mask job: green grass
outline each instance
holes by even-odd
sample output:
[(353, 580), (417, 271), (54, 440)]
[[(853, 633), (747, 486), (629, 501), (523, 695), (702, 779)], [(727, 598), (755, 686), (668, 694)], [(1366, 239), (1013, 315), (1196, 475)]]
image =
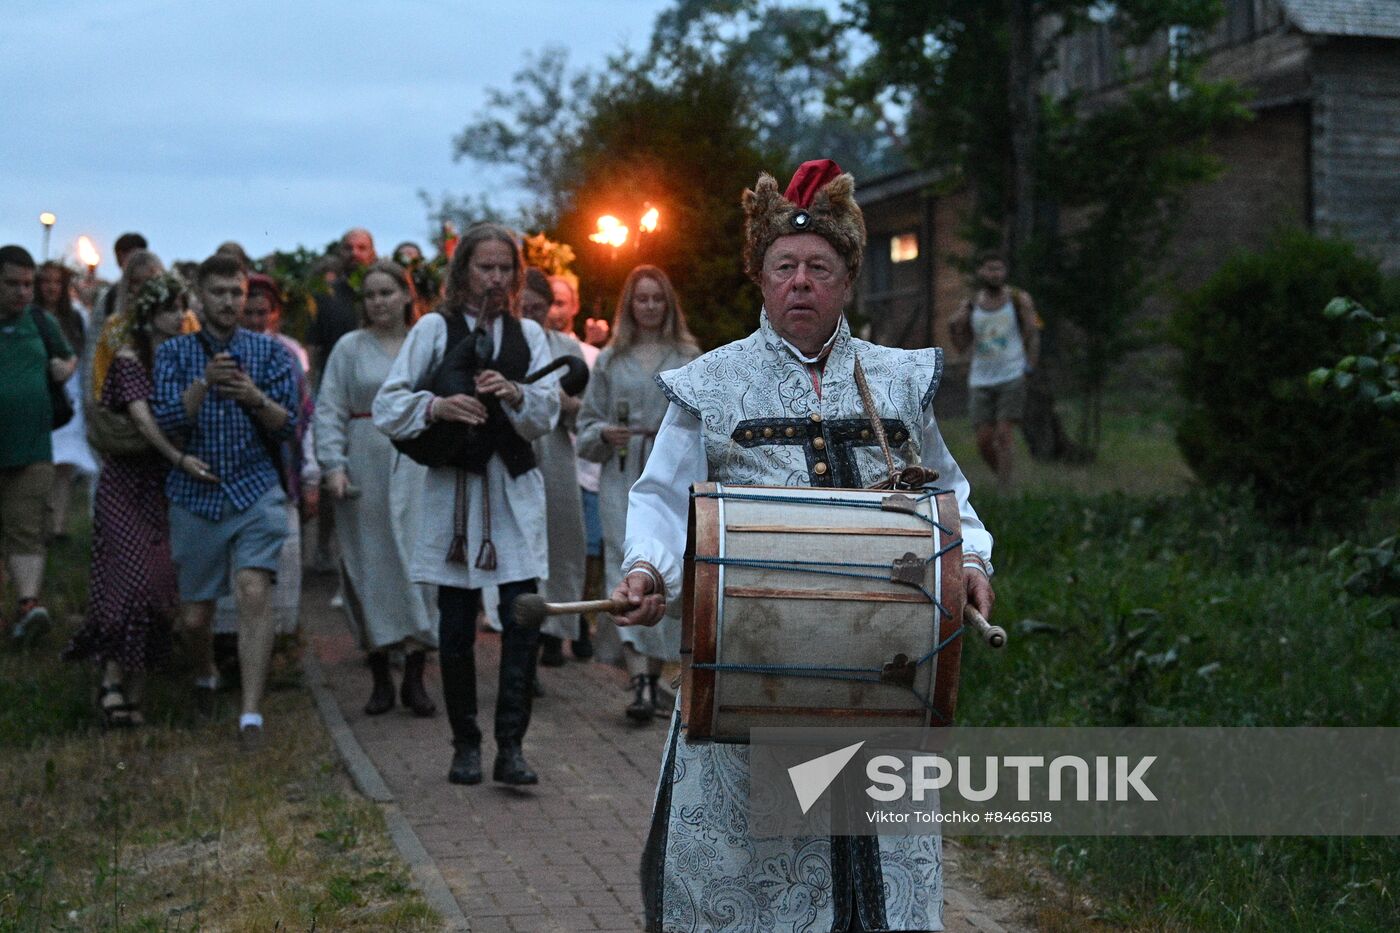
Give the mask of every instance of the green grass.
[[(974, 501), (996, 540), (998, 619), (1014, 639), (1005, 654), (993, 655), (974, 646), (965, 651), (958, 719), (971, 725), (1314, 726), (1400, 726), (1400, 633), (1377, 614), (1378, 600), (1345, 596), (1336, 587), (1342, 570), (1325, 559), (1339, 532), (1281, 530), (1258, 519), (1237, 495), (1192, 488), (1164, 430), (1144, 430), (1114, 418), (1106, 433), (1110, 443), (1097, 465), (1069, 470), (1037, 465), (1024, 473), (1020, 493), (1000, 496), (979, 478), (980, 466), (955, 425), (945, 433), (974, 484)], [(1135, 929), (1270, 930), (1394, 930), (1399, 923), (1400, 840), (1376, 838), (1077, 838), (972, 843), (988, 851), (1004, 845), (1039, 856), (1065, 884), (1090, 896), (1103, 923)], [(1390, 498), (1343, 523), (1347, 534), (1364, 541), (1390, 534), (1400, 522), (1400, 498)]]
[(380, 811), (352, 791), (294, 666), (279, 669), (266, 704), (270, 742), (256, 755), (241, 754), (234, 737), (235, 693), (225, 694), (222, 714), (213, 721), (200, 720), (192, 710), (188, 670), (177, 669), (153, 678), (144, 707), (149, 726), (127, 733), (101, 732), (93, 703), (96, 674), (87, 664), (64, 664), (57, 654), (78, 623), (86, 596), (88, 532), (83, 503), (74, 501), (74, 537), (51, 548), (45, 598), (57, 624), (47, 641), (30, 654), (0, 653), (0, 931), (265, 929), (432, 930), (441, 922), (409, 884), (407, 871), (389, 842)]

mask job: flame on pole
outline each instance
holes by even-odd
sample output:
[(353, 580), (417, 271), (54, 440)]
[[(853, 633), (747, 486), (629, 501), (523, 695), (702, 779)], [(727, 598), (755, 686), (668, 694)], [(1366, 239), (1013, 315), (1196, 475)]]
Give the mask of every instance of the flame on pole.
[(651, 233), (655, 231), (659, 222), (659, 210), (654, 207), (649, 207), (641, 217), (638, 224), (639, 230), (644, 233)]
[(78, 238), (77, 249), (81, 261), (88, 269), (90, 274), (94, 273), (96, 268), (100, 262), (100, 255), (89, 237), (83, 235)]
[(610, 246), (614, 249), (621, 247), (627, 240), (630, 231), (628, 227), (624, 225), (613, 215), (603, 215), (597, 219), (597, 232), (589, 235), (590, 240), (597, 243)]

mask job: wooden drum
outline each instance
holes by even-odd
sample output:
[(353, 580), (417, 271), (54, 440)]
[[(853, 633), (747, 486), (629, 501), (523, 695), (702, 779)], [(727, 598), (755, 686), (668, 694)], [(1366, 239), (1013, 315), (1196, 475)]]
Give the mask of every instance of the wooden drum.
[(955, 495), (942, 490), (890, 491), (746, 486), (705, 483), (692, 490), (684, 589), (682, 716), (691, 741), (745, 742), (754, 726), (917, 726), (950, 724), (955, 710), (960, 662), (963, 597), (960, 521)]

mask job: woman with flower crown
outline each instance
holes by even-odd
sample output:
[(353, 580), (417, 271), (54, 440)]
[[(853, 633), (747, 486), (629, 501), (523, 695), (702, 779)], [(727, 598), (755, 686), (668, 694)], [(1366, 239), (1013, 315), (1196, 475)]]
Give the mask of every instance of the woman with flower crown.
[(188, 295), (182, 279), (165, 272), (146, 282), (128, 306), (127, 337), (107, 368), (96, 402), (106, 411), (128, 418), (145, 447), (137, 452), (104, 452), (94, 496), (93, 553), (88, 615), (64, 653), (65, 658), (95, 661), (102, 673), (96, 702), (106, 727), (128, 727), (142, 724), (140, 701), (145, 672), (160, 664), (168, 654), (170, 624), (179, 602), (172, 559), (164, 483), (171, 466), (204, 481), (216, 481), (206, 464), (174, 447), (158, 428), (149, 407), (153, 395), (152, 366), (156, 347), (182, 330)]

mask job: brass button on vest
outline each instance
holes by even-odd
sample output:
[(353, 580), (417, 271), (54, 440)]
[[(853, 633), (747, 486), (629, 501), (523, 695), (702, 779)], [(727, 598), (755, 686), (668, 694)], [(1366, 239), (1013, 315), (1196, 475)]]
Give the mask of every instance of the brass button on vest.
[(821, 450), (825, 448), (826, 444), (824, 438), (820, 437), (813, 438), (813, 445), (817, 450)]
[(790, 438), (795, 436), (795, 428), (788, 426), (784, 431), (785, 436)]
[(751, 430), (746, 430), (744, 433), (744, 438), (747, 440), (752, 440), (754, 436), (754, 432)]
[(810, 420), (814, 423), (820, 423), (822, 420), (820, 413), (814, 412), (810, 414)]
[(828, 470), (827, 463), (818, 461), (814, 467), (814, 472), (819, 476), (824, 476)]

